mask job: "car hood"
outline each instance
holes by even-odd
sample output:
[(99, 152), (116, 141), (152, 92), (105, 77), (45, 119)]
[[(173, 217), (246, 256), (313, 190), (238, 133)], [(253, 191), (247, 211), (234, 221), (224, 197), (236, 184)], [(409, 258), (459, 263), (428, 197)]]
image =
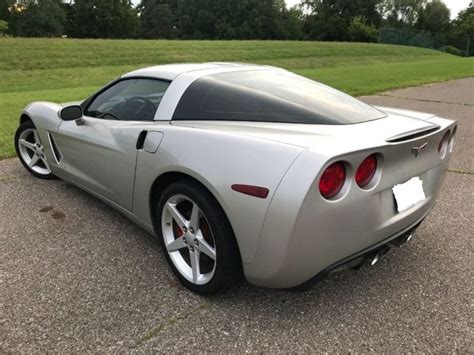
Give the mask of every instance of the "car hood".
[(429, 119), (436, 116), (430, 114), (384, 107), (376, 107), (388, 115), (383, 118), (361, 123), (346, 125), (321, 125), (282, 123), (260, 122), (222, 121), (172, 121), (173, 125), (183, 126), (216, 131), (228, 134), (237, 134), (264, 140), (269, 140), (309, 149), (323, 149), (328, 148), (353, 149), (386, 144), (387, 139), (409, 132), (414, 132), (439, 127)]

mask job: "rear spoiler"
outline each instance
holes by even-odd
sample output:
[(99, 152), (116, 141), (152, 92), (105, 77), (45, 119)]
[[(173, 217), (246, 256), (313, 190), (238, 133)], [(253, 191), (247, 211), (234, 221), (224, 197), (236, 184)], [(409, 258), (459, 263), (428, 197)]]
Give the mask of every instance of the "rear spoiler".
[(437, 131), (441, 128), (439, 125), (434, 125), (434, 124), (430, 127), (422, 128), (410, 131), (391, 137), (386, 140), (386, 142), (391, 143), (396, 143), (410, 140), (422, 137), (429, 134), (433, 133)]

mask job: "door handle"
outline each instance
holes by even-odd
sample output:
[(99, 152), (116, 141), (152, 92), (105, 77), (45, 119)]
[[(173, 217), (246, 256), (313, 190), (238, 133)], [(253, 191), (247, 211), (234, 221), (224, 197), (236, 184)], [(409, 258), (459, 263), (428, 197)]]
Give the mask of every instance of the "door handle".
[(145, 130), (141, 132), (140, 133), (137, 140), (136, 147), (137, 150), (143, 149), (144, 144), (146, 137), (148, 133), (149, 132)]

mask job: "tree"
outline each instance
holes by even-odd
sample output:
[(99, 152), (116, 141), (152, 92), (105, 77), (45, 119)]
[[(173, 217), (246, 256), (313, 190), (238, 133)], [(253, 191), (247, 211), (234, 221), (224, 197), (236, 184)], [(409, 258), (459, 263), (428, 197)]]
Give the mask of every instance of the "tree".
[[(287, 12), (284, 0), (176, 0), (169, 0), (168, 3), (172, 12), (177, 15), (175, 23), (182, 38), (203, 39), (286, 39), (287, 31), (284, 12)], [(291, 21), (294, 21), (293, 13)]]
[(429, 31), (435, 33), (445, 33), (449, 31), (451, 26), (450, 11), (444, 3), (440, 0), (434, 0), (426, 4), (425, 7), (420, 9), (418, 19), (416, 23), (415, 27), (422, 30)]
[(0, 20), (8, 21), (10, 16), (10, 8), (15, 2), (15, 0), (0, 0)]
[(0, 20), (0, 36), (4, 36), (6, 33), (8, 29), (8, 23), (6, 21), (2, 20)]
[(306, 18), (304, 27), (307, 39), (339, 41), (345, 41), (350, 39), (349, 27), (354, 17), (362, 16), (369, 25), (379, 26), (382, 19), (377, 7), (381, 0), (305, 0), (303, 4), (309, 12)]
[(402, 27), (413, 26), (417, 22), (419, 15), (427, 1), (428, 0), (385, 0), (380, 3), (379, 7), (379, 11), (385, 19), (386, 24), (393, 27)]
[(15, 7), (10, 14), (9, 32), (15, 36), (32, 37), (49, 37), (62, 36), (64, 33), (64, 25), (66, 20), (66, 16), (60, 0), (32, 0), (30, 1), (26, 1), (20, 6)]
[(350, 40), (356, 42), (376, 42), (377, 38), (377, 30), (375, 26), (371, 24), (368, 24), (366, 19), (362, 16), (357, 16), (352, 19), (349, 28), (349, 32)]
[(284, 25), (285, 29), (285, 39), (292, 40), (299, 40), (303, 38), (303, 14), (302, 10), (298, 6), (294, 6), (288, 10), (284, 9), (282, 12)]
[(213, 4), (212, 0), (183, 0), (178, 2), (177, 7), (177, 14), (179, 26), (179, 30), (182, 38), (193, 39), (197, 39), (214, 38), (215, 32), (216, 15), (212, 11)]
[(73, 16), (70, 36), (82, 38), (130, 38), (136, 35), (138, 27), (138, 16), (136, 11), (129, 0), (76, 0), (73, 6)]
[(144, 38), (174, 38), (176, 34), (174, 22), (174, 15), (169, 4), (160, 0), (142, 0), (138, 8), (140, 19), (140, 36)]
[(453, 34), (460, 37), (467, 37), (471, 38), (471, 41), (474, 41), (474, 8), (472, 5), (467, 8), (459, 13), (457, 17), (453, 22)]

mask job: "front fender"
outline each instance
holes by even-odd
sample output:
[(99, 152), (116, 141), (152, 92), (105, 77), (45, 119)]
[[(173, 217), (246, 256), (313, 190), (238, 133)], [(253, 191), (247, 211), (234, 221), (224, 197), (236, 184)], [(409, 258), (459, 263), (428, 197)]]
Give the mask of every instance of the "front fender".
[(41, 137), (41, 132), (49, 131), (56, 132), (61, 124), (61, 120), (58, 114), (62, 106), (58, 104), (50, 102), (34, 102), (25, 107), (21, 114), (20, 120), (20, 124), (22, 117), (26, 116), (32, 120)]

